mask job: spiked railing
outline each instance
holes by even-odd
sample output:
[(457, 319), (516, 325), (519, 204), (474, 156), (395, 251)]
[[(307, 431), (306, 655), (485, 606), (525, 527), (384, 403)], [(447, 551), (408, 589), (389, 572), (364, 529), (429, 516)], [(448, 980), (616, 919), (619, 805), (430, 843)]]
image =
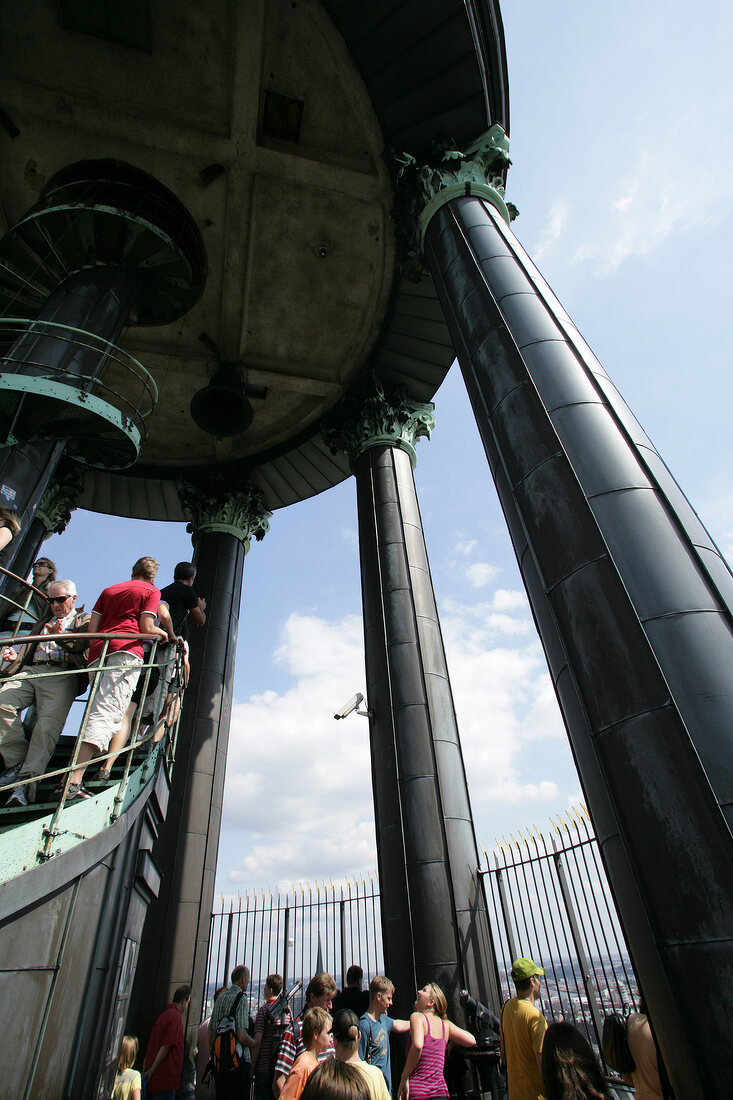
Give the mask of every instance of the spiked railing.
[[(208, 1014), (215, 989), (226, 982), (233, 966), (242, 962), (249, 967), (253, 978), (250, 986), (253, 1012), (263, 997), (264, 981), (270, 972), (280, 972), (289, 988), (300, 978), (305, 988), (311, 976), (319, 970), (330, 971), (343, 987), (348, 966), (358, 962), (370, 976), (384, 971), (380, 917), (378, 883), (370, 874), (337, 882), (316, 881), (294, 884), (282, 894), (279, 888), (248, 891), (234, 899), (222, 896), (219, 911), (212, 914), (203, 1014)], [(292, 1004), (297, 1013), (302, 1006), (303, 990)]]
[[(497, 842), (490, 854), (482, 848), (484, 865), (476, 870), (484, 879), (498, 969), (497, 978), (503, 1001), (515, 994), (509, 971), (514, 957), (529, 956), (546, 969), (540, 1006), (548, 1019), (567, 1019), (585, 1033), (599, 1054), (603, 1015), (638, 1002), (637, 984), (586, 808), (581, 806), (551, 820), (549, 833), (532, 826)], [(343, 986), (347, 965), (357, 962), (369, 978), (382, 971), (383, 959), (378, 886), (369, 875), (369, 882), (348, 879), (340, 885), (298, 884), (282, 898), (278, 889), (248, 891), (234, 899), (222, 897), (218, 911), (212, 914), (205, 1002), (226, 979), (232, 966), (243, 961), (251, 969), (253, 1002), (261, 998), (266, 976), (272, 969), (283, 974), (288, 984), (301, 977), (305, 985), (317, 968), (329, 969)]]
[(491, 856), (482, 848), (485, 867), (480, 869), (487, 889), (501, 988), (506, 997), (515, 995), (510, 973), (513, 958), (526, 955), (545, 968), (542, 1009), (549, 1018), (571, 1020), (600, 1051), (603, 1016), (627, 1004), (635, 1005), (638, 998), (636, 980), (587, 811), (583, 805), (551, 820), (552, 830), (548, 836), (534, 826), (498, 840)]

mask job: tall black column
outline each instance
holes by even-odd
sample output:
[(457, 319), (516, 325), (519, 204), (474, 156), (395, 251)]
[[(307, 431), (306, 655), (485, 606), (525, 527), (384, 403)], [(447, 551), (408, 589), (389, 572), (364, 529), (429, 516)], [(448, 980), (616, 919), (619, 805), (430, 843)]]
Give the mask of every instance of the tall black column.
[(176, 987), (187, 982), (194, 990), (188, 1020), (198, 1022), (200, 1016), (215, 880), (231, 710), (239, 612), (245, 556), (252, 537), (262, 539), (269, 527), (269, 512), (262, 507), (260, 494), (254, 489), (222, 495), (182, 485), (180, 492), (183, 505), (193, 518), (197, 592), (207, 600), (206, 624), (189, 630), (191, 677), (186, 693), (178, 740), (170, 799), (164, 823), (153, 854), (163, 876), (159, 897), (150, 905), (141, 946), (131, 1010), (136, 1033), (143, 1034), (170, 999)]
[(80, 465), (71, 461), (65, 469), (57, 470), (46, 489), (29, 526), (19, 532), (16, 538), (20, 542), (13, 560), (13, 572), (22, 577), (27, 576), (40, 551), (43, 541), (52, 535), (63, 533), (71, 518), (71, 513), (76, 507), (76, 500), (83, 487), (85, 469)]
[(462, 1018), (457, 992), (466, 986), (482, 1000), (498, 1006), (499, 994), (483, 889), (477, 872), (478, 856), (451, 688), (413, 475), (414, 441), (433, 427), (432, 405), (416, 405), (395, 394), (389, 399), (380, 391), (344, 401), (337, 413), (338, 421), (326, 438), (351, 452), (356, 478), (373, 787), (386, 974), (395, 982), (397, 1014), (409, 1015), (416, 989), (434, 980), (446, 991), (454, 1020)]
[(724, 1100), (733, 1079), (730, 1026), (733, 1015), (733, 880), (731, 854), (733, 651), (733, 581), (727, 566), (658, 455), (562, 307), (514, 237), (490, 192), (498, 185), (484, 174), (478, 197), (455, 198), (440, 206), (440, 191), (431, 199), (424, 252), (442, 301), (549, 666), (618, 908), (667, 1066), (678, 1096)]

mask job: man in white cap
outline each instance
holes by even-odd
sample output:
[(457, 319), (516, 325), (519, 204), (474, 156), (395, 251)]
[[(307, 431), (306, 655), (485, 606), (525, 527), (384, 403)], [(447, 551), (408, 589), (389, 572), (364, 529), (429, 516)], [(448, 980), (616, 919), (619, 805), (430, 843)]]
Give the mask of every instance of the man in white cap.
[(516, 990), (516, 996), (505, 1004), (501, 1014), (501, 1043), (502, 1059), (507, 1066), (508, 1086), (508, 1100), (536, 1100), (542, 1094), (541, 1055), (543, 1040), (547, 1025), (546, 1019), (534, 1003), (540, 992), (540, 977), (546, 972), (529, 958), (522, 957), (515, 960), (512, 966), (511, 974)]

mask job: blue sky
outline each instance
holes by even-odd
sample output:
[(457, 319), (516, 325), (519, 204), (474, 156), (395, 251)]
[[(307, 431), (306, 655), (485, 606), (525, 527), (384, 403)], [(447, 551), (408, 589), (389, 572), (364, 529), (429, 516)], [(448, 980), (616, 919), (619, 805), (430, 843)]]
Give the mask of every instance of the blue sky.
[[(608, 5), (518, 0), (503, 6), (509, 65), (512, 124), (508, 196), (521, 210), (514, 229), (610, 374), (725, 553), (733, 550), (728, 316), (733, 258), (733, 162), (730, 139), (731, 83), (723, 83), (733, 31), (733, 13), (724, 4), (702, 3), (694, 11), (672, 0)], [(364, 685), (354, 484), (351, 480), (327, 494), (275, 514), (265, 542), (253, 545), (246, 564), (218, 884), (224, 893), (309, 879), (335, 879), (376, 868), (370, 786), (367, 721), (357, 716), (336, 724), (333, 711)], [(547, 819), (579, 800), (579, 785), (459, 370), (455, 365), (435, 399), (437, 424), (432, 441), (419, 443), (416, 478), (455, 696), (479, 843), (490, 849), (496, 837)], [(150, 524), (76, 512), (66, 534), (44, 544), (90, 605), (101, 587), (127, 575), (132, 561), (145, 552), (159, 557), (165, 584), (176, 561), (191, 556), (183, 525)]]

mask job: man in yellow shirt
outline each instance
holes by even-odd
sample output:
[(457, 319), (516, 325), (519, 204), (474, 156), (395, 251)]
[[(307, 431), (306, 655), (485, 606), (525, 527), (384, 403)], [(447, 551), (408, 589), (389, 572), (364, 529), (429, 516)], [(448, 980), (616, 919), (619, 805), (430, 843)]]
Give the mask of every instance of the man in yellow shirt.
[(540, 977), (546, 972), (529, 958), (523, 957), (514, 961), (511, 973), (517, 994), (504, 1005), (501, 1015), (501, 1045), (502, 1059), (507, 1066), (508, 1086), (508, 1100), (538, 1100), (542, 1093), (541, 1053), (544, 1036), (547, 1026), (546, 1019), (534, 1003), (540, 992)]

